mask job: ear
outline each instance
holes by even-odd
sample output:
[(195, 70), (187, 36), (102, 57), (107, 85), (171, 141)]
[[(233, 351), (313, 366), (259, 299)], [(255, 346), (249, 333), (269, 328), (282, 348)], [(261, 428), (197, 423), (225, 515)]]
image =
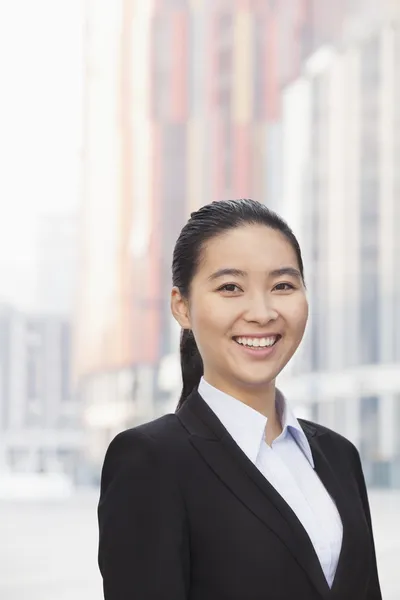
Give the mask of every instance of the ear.
[(171, 293), (171, 310), (172, 314), (176, 320), (183, 329), (191, 329), (191, 325), (188, 301), (181, 294), (178, 287), (173, 287)]

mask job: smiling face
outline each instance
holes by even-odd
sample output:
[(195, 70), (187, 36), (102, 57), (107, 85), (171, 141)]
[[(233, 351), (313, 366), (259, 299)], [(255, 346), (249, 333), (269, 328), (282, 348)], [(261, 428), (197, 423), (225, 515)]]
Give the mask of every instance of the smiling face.
[(204, 377), (212, 385), (237, 397), (244, 390), (262, 390), (274, 383), (275, 378), (288, 362), (301, 342), (307, 321), (308, 305), (295, 251), (282, 233), (262, 225), (249, 225), (232, 229), (208, 241), (203, 249), (199, 266), (192, 280), (189, 300), (182, 298), (175, 287), (172, 296), (172, 311), (182, 327), (192, 329), (204, 366)]

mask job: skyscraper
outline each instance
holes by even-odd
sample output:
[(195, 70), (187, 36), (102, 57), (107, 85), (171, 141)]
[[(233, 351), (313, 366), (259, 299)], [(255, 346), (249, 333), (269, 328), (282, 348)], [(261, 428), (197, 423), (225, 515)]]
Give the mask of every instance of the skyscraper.
[[(112, 434), (125, 426), (166, 411), (166, 400), (177, 394), (175, 375), (168, 386), (166, 372), (177, 368), (177, 328), (172, 325), (169, 304), (172, 250), (178, 234), (191, 211), (210, 201), (251, 196), (276, 207), (281, 194), (280, 161), (281, 126), (279, 90), (283, 80), (294, 77), (301, 62), (300, 40), (307, 40), (307, 2), (288, 4), (282, 14), (270, 2), (157, 0), (152, 2), (121, 0), (112, 4), (99, 0), (87, 2), (87, 57), (83, 216), (83, 249), (77, 322), (76, 375), (94, 447), (99, 447), (98, 458)], [(285, 50), (283, 66), (280, 48)]]
[(353, 14), (345, 15), (341, 32), (329, 45), (321, 46), (304, 64), (302, 75), (283, 89), (283, 195), (282, 212), (293, 221), (303, 248), (311, 305), (311, 317), (303, 351), (291, 371), (292, 378), (284, 382), (285, 389), (293, 399), (311, 406), (314, 418), (349, 437), (360, 448), (369, 484), (400, 485), (400, 449), (397, 440), (400, 410), (400, 320), (399, 316), (400, 298), (396, 272), (399, 254), (397, 230), (400, 222), (399, 204), (396, 198), (398, 153), (398, 60), (400, 32), (399, 11), (392, 2), (374, 6), (375, 20), (361, 5), (356, 29)]

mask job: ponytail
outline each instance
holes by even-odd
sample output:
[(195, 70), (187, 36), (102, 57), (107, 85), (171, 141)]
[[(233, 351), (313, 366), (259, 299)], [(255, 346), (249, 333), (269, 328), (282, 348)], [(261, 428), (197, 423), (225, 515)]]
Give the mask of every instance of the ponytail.
[(183, 329), (181, 333), (180, 350), (181, 369), (182, 375), (183, 386), (180, 399), (176, 409), (179, 410), (192, 391), (198, 387), (201, 378), (203, 374), (203, 362), (198, 349), (193, 333), (190, 329)]
[[(190, 218), (181, 231), (174, 247), (172, 265), (172, 284), (179, 292), (181, 297), (189, 303), (190, 299), (192, 282), (201, 265), (208, 242), (227, 232), (243, 226), (252, 225), (261, 225), (276, 231), (281, 232), (291, 246), (296, 255), (299, 269), (304, 283), (304, 272), (301, 251), (297, 240), (289, 226), (275, 213), (269, 210), (264, 204), (248, 199), (217, 201), (206, 205), (191, 214)], [(185, 330), (181, 332), (180, 353), (183, 387), (180, 399), (176, 411), (180, 408), (191, 392), (196, 389), (204, 372), (204, 366), (192, 331)]]

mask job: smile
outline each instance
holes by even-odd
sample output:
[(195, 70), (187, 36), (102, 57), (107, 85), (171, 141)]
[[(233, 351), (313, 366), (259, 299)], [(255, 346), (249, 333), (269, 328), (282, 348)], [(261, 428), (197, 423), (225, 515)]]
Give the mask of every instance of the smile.
[(267, 348), (270, 348), (275, 345), (277, 341), (281, 338), (280, 334), (263, 337), (244, 337), (238, 336), (233, 338), (236, 343), (246, 348), (250, 348), (253, 350), (263, 350)]

